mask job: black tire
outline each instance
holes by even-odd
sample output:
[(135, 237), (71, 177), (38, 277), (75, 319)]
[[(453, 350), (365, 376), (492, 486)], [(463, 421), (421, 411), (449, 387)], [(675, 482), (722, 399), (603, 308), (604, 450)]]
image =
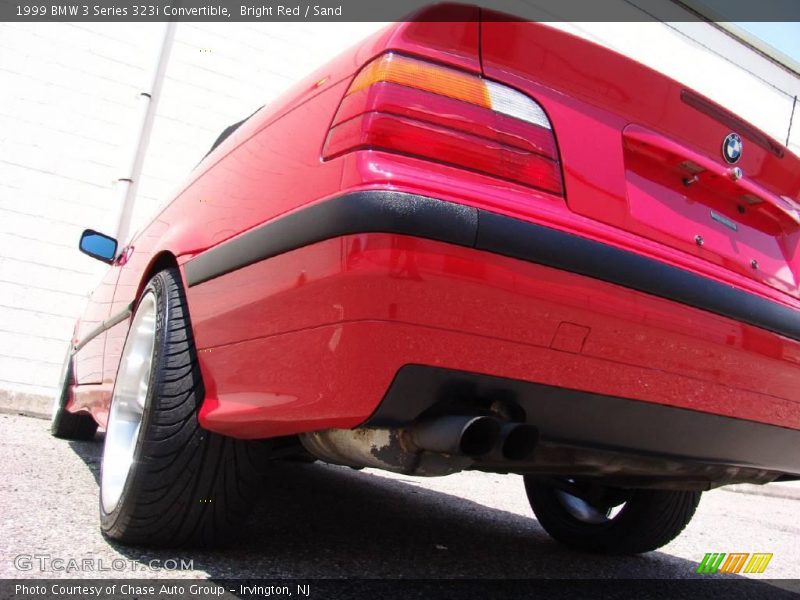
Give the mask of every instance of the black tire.
[(641, 489), (631, 490), (627, 496), (627, 500), (618, 513), (604, 523), (588, 523), (577, 518), (567, 510), (559, 497), (557, 488), (530, 477), (525, 477), (525, 488), (531, 506), (540, 524), (552, 538), (570, 547), (585, 551), (610, 554), (636, 554), (652, 551), (670, 542), (680, 534), (692, 518), (699, 503), (702, 492)]
[(75, 414), (67, 411), (65, 407), (67, 403), (69, 388), (73, 381), (73, 368), (71, 356), (71, 351), (66, 356), (61, 378), (60, 388), (55, 399), (51, 419), (51, 434), (55, 437), (70, 440), (93, 440), (98, 426), (95, 420), (90, 415), (82, 413)]
[(108, 514), (104, 509), (101, 495), (100, 516), (102, 533), (109, 538), (128, 544), (162, 546), (213, 546), (231, 538), (247, 516), (255, 498), (260, 478), (263, 443), (238, 440), (206, 431), (199, 426), (198, 415), (204, 392), (183, 289), (177, 268), (158, 272), (150, 281), (143, 294), (153, 291), (156, 301), (155, 339), (148, 391), (145, 401), (142, 421), (134, 452), (134, 460), (116, 506)]

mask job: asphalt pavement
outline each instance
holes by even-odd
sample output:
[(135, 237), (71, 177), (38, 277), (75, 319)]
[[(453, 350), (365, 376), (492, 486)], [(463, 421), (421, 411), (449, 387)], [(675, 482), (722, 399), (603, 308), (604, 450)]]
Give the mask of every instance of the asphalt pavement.
[[(246, 530), (237, 541), (225, 549), (206, 551), (130, 548), (108, 541), (99, 533), (97, 512), (101, 441), (72, 442), (51, 438), (46, 420), (0, 413), (0, 578), (197, 578), (217, 580), (228, 578), (488, 578), (492, 579), (571, 578), (683, 579), (709, 577), (694, 573), (706, 552), (769, 552), (774, 555), (763, 575), (713, 576), (740, 580), (744, 577), (762, 580), (763, 598), (780, 590), (800, 590), (800, 499), (721, 490), (705, 493), (694, 519), (679, 538), (658, 551), (635, 557), (604, 557), (573, 552), (552, 541), (533, 518), (519, 476), (467, 473), (440, 478), (420, 479), (370, 470), (360, 471), (322, 464), (277, 463), (268, 475), (264, 493)], [(191, 569), (175, 571), (154, 570), (146, 566), (154, 560), (171, 565), (168, 559), (191, 561)]]

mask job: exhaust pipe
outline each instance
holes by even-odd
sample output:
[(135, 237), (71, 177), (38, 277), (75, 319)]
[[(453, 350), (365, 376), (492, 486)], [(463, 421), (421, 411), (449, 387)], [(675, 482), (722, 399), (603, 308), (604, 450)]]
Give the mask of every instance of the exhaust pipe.
[(538, 438), (536, 428), (523, 424), (508, 424), (503, 427), (496, 418), (485, 416), (450, 415), (423, 420), (405, 428), (384, 429), (380, 428), (333, 429), (299, 434), (299, 439), (308, 452), (316, 457), (331, 463), (359, 467), (374, 467), (396, 472), (425, 476), (444, 475), (465, 469), (488, 455), (488, 460), (524, 460), (532, 451)]
[(493, 449), (488, 459), (492, 462), (508, 460), (513, 461), (521, 461), (530, 457), (534, 450), (538, 442), (539, 434), (537, 428), (523, 423), (507, 423), (502, 427), (499, 437), (499, 442)]
[(421, 449), (439, 453), (475, 457), (487, 454), (494, 448), (500, 435), (501, 428), (499, 422), (494, 418), (483, 416), (445, 416), (416, 423), (410, 430), (411, 439), (415, 446)]

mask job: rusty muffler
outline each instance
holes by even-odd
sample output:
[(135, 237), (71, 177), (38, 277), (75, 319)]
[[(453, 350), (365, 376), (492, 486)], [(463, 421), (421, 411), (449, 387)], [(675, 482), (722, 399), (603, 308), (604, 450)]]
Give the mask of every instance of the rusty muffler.
[(332, 463), (358, 467), (371, 467), (408, 474), (423, 475), (444, 475), (462, 470), (473, 464), (475, 458), (489, 453), (497, 446), (501, 430), (500, 422), (491, 417), (453, 415), (428, 419), (415, 423), (408, 428), (388, 429), (379, 428), (335, 429), (306, 433), (299, 436), (301, 442), (308, 452), (320, 459)]

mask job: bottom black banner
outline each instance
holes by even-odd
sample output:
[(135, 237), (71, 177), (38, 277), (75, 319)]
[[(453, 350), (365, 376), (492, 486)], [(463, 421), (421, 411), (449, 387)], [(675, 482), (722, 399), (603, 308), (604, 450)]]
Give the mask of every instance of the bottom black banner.
[(471, 580), (467, 579), (418, 580), (403, 579), (367, 580), (346, 579), (282, 580), (225, 579), (213, 580), (175, 579), (171, 580), (54, 579), (0, 580), (0, 598), (20, 600), (80, 600), (92, 598), (123, 600), (199, 600), (209, 598), (256, 600), (282, 598), (309, 599), (425, 599), (430, 598), (465, 599), (488, 598), (604, 599), (625, 598), (718, 598), (789, 599), (800, 598), (800, 580), (755, 580), (736, 577), (726, 578), (715, 577), (710, 579), (656, 580), (628, 579)]

